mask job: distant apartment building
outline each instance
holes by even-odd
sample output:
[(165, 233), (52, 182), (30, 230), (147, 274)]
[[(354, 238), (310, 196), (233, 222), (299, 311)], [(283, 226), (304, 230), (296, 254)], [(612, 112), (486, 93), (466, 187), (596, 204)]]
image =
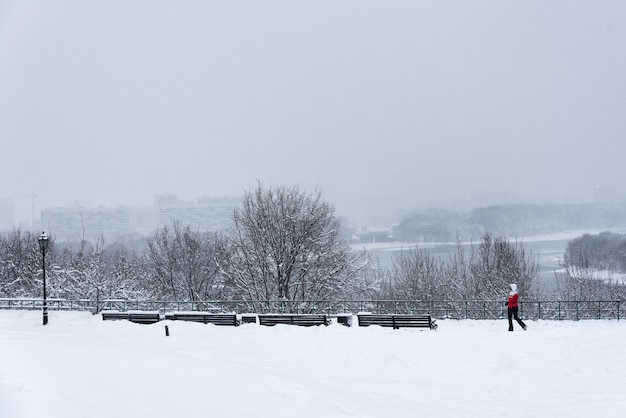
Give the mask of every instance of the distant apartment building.
[(189, 226), (191, 229), (201, 231), (217, 231), (227, 229), (232, 223), (233, 210), (241, 205), (241, 197), (232, 197), (228, 196), (220, 197), (202, 197), (191, 203), (177, 200), (174, 195), (166, 194), (168, 195), (160, 195), (155, 197), (155, 206), (158, 212), (159, 222), (159, 227), (170, 225), (173, 221), (177, 221), (184, 225)]
[(42, 228), (57, 239), (61, 241), (79, 241), (83, 239), (92, 240), (101, 236), (106, 237), (110, 237), (126, 233), (134, 232), (131, 222), (131, 213), (133, 209), (124, 207), (116, 208), (101, 207), (95, 208), (78, 207), (68, 208), (61, 207), (59, 208), (48, 208), (41, 211)]
[(83, 207), (43, 209), (41, 213), (43, 228), (60, 241), (75, 241), (83, 239), (93, 240), (99, 237), (103, 237), (108, 240), (127, 234), (149, 235), (158, 229), (171, 224), (176, 221), (197, 231), (217, 231), (227, 229), (232, 224), (232, 216), (234, 209), (240, 205), (241, 198), (227, 197), (212, 198), (208, 197), (199, 199), (195, 202), (183, 202), (178, 200), (172, 195), (160, 195), (155, 198), (155, 206), (139, 208), (133, 207), (107, 207), (89, 208)]

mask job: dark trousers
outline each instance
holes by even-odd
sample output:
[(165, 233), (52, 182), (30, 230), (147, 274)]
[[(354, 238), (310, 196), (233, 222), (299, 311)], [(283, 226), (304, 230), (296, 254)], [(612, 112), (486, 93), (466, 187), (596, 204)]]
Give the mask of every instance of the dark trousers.
[(518, 308), (516, 307), (514, 308), (508, 308), (508, 313), (509, 331), (513, 331), (513, 324), (512, 319), (515, 319), (518, 323), (523, 329), (526, 329), (526, 325), (524, 323), (518, 316)]

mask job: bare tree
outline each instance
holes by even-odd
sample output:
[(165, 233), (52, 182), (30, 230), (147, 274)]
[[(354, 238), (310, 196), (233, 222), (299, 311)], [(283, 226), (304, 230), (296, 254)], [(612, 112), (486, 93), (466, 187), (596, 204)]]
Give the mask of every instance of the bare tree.
[(219, 273), (215, 259), (217, 238), (214, 236), (191, 230), (189, 226), (183, 226), (175, 220), (171, 228), (165, 227), (155, 233), (153, 237), (149, 238), (146, 259), (146, 266), (149, 271), (149, 282), (144, 284), (152, 297), (175, 300), (203, 301), (219, 297), (221, 290), (219, 282)]
[(221, 271), (233, 289), (235, 296), (258, 300), (285, 299), (289, 300), (330, 299), (343, 296), (365, 265), (361, 255), (353, 253), (351, 247), (341, 234), (339, 221), (334, 215), (334, 207), (323, 201), (320, 192), (310, 195), (296, 187), (289, 188), (280, 186), (265, 188), (259, 183), (256, 189), (245, 194), (242, 208), (234, 211), (234, 224), (227, 241), (222, 247)]
[(450, 257), (444, 269), (446, 279), (449, 289), (446, 299), (458, 299), (466, 300), (470, 299), (474, 296), (472, 290), (475, 289), (474, 280), (471, 269), (474, 259), (474, 251), (467, 252), (461, 242), (457, 241), (456, 251)]
[(610, 269), (598, 269), (589, 265), (584, 251), (576, 252), (566, 252), (564, 259), (563, 271), (555, 274), (556, 280), (556, 298), (563, 300), (592, 300), (611, 299), (616, 300), (626, 298), (626, 286), (622, 273), (615, 272)]
[(403, 253), (398, 259), (394, 259), (391, 271), (392, 277), (392, 296), (397, 299), (414, 300), (429, 300), (445, 298), (447, 293), (445, 287), (442, 265), (441, 261), (422, 249), (410, 249), (407, 253)]
[(539, 267), (537, 259), (531, 254), (527, 255), (521, 244), (514, 245), (504, 238), (494, 238), (489, 234), (485, 234), (479, 246), (477, 255), (472, 263), (473, 285), (473, 292), (475, 298), (485, 299), (501, 298), (509, 283), (516, 283), (520, 292), (527, 296), (532, 295), (535, 290), (536, 280), (539, 273)]
[(346, 289), (344, 293), (347, 298), (354, 299), (375, 299), (381, 297), (385, 290), (386, 277), (385, 272), (380, 266), (378, 259), (372, 257), (365, 249), (360, 254), (362, 265), (359, 269), (359, 273)]
[(430, 255), (428, 251), (417, 249), (402, 254), (399, 259), (394, 260), (389, 279), (388, 297), (403, 299), (437, 299), (441, 300), (460, 299), (466, 300), (477, 299), (498, 299), (503, 297), (509, 283), (516, 283), (526, 297), (532, 297), (539, 269), (537, 260), (532, 255), (527, 255), (521, 245), (513, 245), (505, 239), (498, 238), (494, 239), (490, 234), (485, 234), (477, 249), (472, 244), (468, 254), (461, 243), (457, 243), (457, 249), (445, 263)]

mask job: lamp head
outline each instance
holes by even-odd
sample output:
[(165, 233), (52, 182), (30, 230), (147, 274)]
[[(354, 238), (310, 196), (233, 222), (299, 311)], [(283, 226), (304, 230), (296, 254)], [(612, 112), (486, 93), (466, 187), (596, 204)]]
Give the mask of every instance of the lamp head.
[(48, 246), (49, 238), (45, 232), (46, 231), (42, 231), (42, 233), (38, 239), (39, 245), (41, 251), (45, 251), (46, 250)]

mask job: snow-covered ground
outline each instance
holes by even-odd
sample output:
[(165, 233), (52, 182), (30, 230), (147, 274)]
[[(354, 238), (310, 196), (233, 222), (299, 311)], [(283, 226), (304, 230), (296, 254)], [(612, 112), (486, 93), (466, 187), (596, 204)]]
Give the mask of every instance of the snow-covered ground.
[[(264, 327), (253, 324), (231, 327), (165, 321), (154, 325), (140, 325), (122, 321), (107, 321), (84, 312), (51, 312), (48, 326), (41, 325), (42, 312), (0, 311), (0, 417), (5, 418), (112, 418), (173, 418), (221, 416), (238, 417), (456, 417), (622, 417), (626, 408), (624, 384), (626, 373), (626, 321), (528, 322), (528, 331), (507, 332), (506, 321), (464, 321), (440, 320), (438, 330), (363, 328), (337, 325), (315, 328), (282, 326)], [(164, 325), (169, 326), (170, 336), (165, 336)]]

